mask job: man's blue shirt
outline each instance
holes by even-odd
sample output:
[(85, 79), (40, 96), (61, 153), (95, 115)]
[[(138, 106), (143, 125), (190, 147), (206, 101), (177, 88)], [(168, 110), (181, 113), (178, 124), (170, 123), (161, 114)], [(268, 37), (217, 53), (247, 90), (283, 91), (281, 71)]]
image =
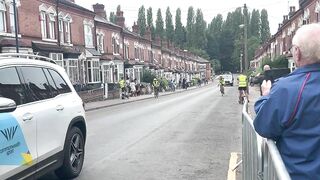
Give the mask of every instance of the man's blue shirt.
[(280, 153), (290, 175), (293, 180), (303, 180), (320, 179), (320, 64), (312, 64), (297, 69), (286, 77), (280, 79), (274, 83), (268, 96), (262, 96), (255, 104), (255, 111), (257, 115), (254, 121), (254, 126), (257, 133), (264, 137), (275, 140)]

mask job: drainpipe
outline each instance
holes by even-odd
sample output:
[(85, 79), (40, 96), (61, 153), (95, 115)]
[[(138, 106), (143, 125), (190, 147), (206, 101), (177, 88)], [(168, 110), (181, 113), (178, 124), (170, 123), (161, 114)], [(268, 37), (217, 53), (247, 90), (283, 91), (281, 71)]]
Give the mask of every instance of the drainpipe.
[(17, 17), (17, 13), (16, 0), (13, 0), (14, 15), (14, 19), (15, 33), (16, 49), (16, 53), (19, 53), (19, 48), (18, 33), (18, 26)]
[(60, 41), (61, 43), (60, 39), (59, 24), (60, 26), (59, 21), (59, 0), (56, 0), (56, 15), (57, 13), (56, 19), (57, 29), (56, 27), (58, 45), (60, 48)]

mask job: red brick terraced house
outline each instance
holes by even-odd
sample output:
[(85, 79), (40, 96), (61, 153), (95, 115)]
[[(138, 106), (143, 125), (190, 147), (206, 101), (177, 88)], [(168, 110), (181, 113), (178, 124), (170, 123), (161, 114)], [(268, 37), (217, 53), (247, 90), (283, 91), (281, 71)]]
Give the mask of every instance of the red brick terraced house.
[[(150, 30), (147, 29), (145, 36), (141, 37), (138, 33), (138, 27), (135, 23), (130, 32), (125, 26), (125, 19), (122, 12), (119, 8), (116, 13), (116, 24), (107, 21), (104, 5), (100, 4), (93, 5), (93, 11), (87, 9), (80, 6), (73, 0), (17, 0), (18, 27), (17, 30), (18, 34), (19, 50), (22, 53), (36, 54), (52, 58), (56, 63), (64, 68), (69, 76), (73, 84), (94, 86), (100, 87), (101, 83), (116, 83), (123, 77), (132, 80), (136, 79), (139, 83), (142, 78), (144, 69), (148, 69), (155, 73), (158, 77), (166, 77), (177, 81), (183, 77), (190, 79), (195, 76), (203, 76), (200, 71), (204, 62), (190, 53), (175, 47), (170, 43), (157, 37), (152, 41)], [(0, 43), (1, 53), (11, 52), (15, 52), (15, 31), (13, 13), (13, 0), (0, 0)], [(211, 74), (206, 73), (206, 78), (210, 78)], [(206, 69), (210, 68), (206, 65)]]
[(96, 34), (97, 49), (101, 55), (100, 60), (101, 79), (102, 83), (118, 83), (121, 78), (124, 78), (124, 61), (123, 59), (124, 51), (122, 31), (123, 27), (109, 22), (106, 18), (106, 13), (103, 4), (96, 4), (92, 6), (96, 14), (95, 18)]
[(297, 11), (295, 7), (290, 7), (289, 15), (283, 15), (283, 22), (279, 24), (278, 32), (275, 34), (264, 44), (256, 51), (254, 59), (250, 63), (251, 68), (256, 68), (261, 66), (263, 59), (267, 57), (273, 60), (281, 55), (285, 55), (289, 60), (288, 67), (292, 71), (296, 68), (290, 50), (291, 45), (292, 47), (292, 39), (294, 35), (298, 28), (306, 24), (315, 23), (320, 23), (320, 0), (299, 0), (299, 8)]

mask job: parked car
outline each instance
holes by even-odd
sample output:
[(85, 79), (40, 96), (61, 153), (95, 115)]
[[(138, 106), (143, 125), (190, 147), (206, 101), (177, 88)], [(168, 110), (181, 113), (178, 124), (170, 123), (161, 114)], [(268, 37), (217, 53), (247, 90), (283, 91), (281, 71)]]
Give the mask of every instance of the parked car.
[(0, 143), (0, 179), (35, 179), (45, 174), (46, 172), (55, 170), (57, 175), (62, 179), (68, 179), (76, 177), (80, 174), (83, 165), (85, 152), (86, 128), (85, 113), (82, 101), (75, 90), (63, 68), (55, 64), (54, 61), (48, 58), (34, 55), (12, 54), (0, 54)]

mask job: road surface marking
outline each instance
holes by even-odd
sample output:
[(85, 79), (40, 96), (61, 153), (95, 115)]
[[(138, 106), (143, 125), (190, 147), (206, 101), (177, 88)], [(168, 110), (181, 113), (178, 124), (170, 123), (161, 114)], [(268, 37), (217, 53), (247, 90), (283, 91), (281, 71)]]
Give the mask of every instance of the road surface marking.
[(238, 157), (238, 153), (234, 152), (231, 152), (231, 154), (229, 162), (229, 166), (227, 180), (236, 180), (236, 170), (233, 171), (232, 169), (236, 166)]

